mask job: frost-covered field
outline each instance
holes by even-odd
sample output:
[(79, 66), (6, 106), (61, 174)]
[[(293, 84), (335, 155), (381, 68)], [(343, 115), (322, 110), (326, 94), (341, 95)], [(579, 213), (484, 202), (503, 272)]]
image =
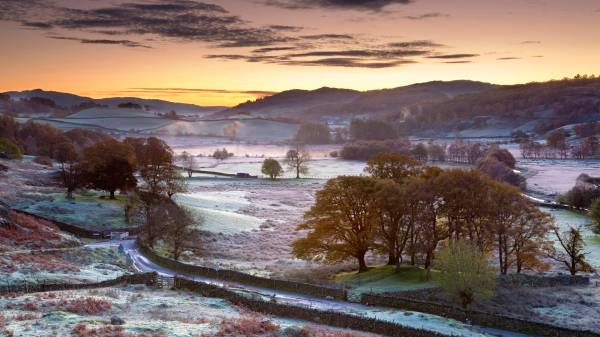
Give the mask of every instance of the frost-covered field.
[[(301, 336), (327, 337), (331, 336), (368, 337), (373, 335), (315, 325), (302, 321), (263, 316), (233, 305), (225, 300), (205, 297), (190, 292), (160, 290), (143, 286), (127, 286), (125, 287), (43, 293), (0, 298), (0, 336), (7, 335), (9, 331), (15, 336), (25, 337), (48, 336), (95, 336), (102, 337), (125, 336), (136, 337), (142, 334), (148, 336), (190, 337), (207, 336)], [(122, 321), (122, 325), (111, 325), (111, 318), (117, 318)]]
[(35, 200), (28, 200), (14, 205), (15, 208), (58, 221), (76, 225), (85, 228), (102, 230), (114, 228), (123, 228), (132, 226), (125, 222), (123, 210), (123, 198), (119, 196), (117, 200), (111, 200), (105, 197), (100, 193), (91, 193), (85, 196), (80, 195), (76, 195), (74, 199), (67, 199), (63, 193), (49, 193), (40, 196)]
[(26, 283), (92, 283), (113, 279), (132, 272), (124, 255), (118, 251), (117, 247), (87, 248), (81, 247), (42, 251), (10, 251), (0, 252), (0, 286), (13, 284)]

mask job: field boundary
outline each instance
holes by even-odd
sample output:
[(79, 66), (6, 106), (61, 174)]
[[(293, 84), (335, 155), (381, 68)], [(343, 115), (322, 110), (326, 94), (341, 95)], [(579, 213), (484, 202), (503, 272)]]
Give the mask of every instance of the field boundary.
[(148, 273), (140, 273), (127, 275), (123, 275), (114, 279), (93, 283), (83, 283), (79, 284), (71, 283), (19, 283), (4, 285), (0, 285), (0, 294), (17, 293), (30, 293), (54, 291), (89, 289), (110, 287), (122, 284), (138, 284), (155, 285), (157, 281), (157, 273), (153, 272)]
[(375, 306), (384, 306), (396, 308), (404, 310), (422, 312), (443, 317), (464, 321), (468, 318), (473, 324), (489, 327), (546, 337), (600, 337), (600, 334), (592, 332), (588, 330), (574, 330), (544, 323), (531, 321), (497, 314), (474, 310), (469, 311), (467, 316), (463, 310), (459, 308), (441, 303), (418, 300), (396, 296), (388, 296), (373, 294), (363, 294), (361, 297), (361, 303), (366, 305)]
[(328, 298), (340, 300), (347, 300), (347, 290), (340, 288), (336, 288), (326, 287), (305, 283), (274, 279), (255, 276), (237, 271), (198, 266), (187, 264), (168, 258), (157, 255), (154, 251), (137, 240), (137, 244), (140, 251), (145, 257), (157, 264), (180, 273), (208, 277), (216, 279), (242, 283), (248, 285), (276, 290), (293, 292), (323, 298)]
[(180, 277), (175, 277), (175, 288), (195, 292), (207, 297), (215, 297), (224, 299), (238, 305), (241, 305), (253, 311), (280, 317), (285, 317), (304, 320), (335, 327), (357, 330), (394, 337), (437, 337), (448, 336), (436, 332), (416, 329), (391, 322), (379, 320), (371, 318), (337, 312), (321, 310), (302, 306), (296, 306), (279, 303), (275, 301), (265, 301), (248, 297), (242, 295), (218, 286), (190, 280)]

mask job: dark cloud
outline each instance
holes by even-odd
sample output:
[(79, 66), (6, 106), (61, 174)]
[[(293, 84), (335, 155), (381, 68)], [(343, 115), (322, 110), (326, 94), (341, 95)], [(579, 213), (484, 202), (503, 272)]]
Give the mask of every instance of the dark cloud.
[(25, 21), (21, 22), (21, 25), (25, 27), (37, 29), (49, 29), (53, 28), (53, 25), (46, 22), (32, 22)]
[(455, 59), (470, 58), (477, 57), (480, 55), (478, 54), (460, 53), (462, 54), (447, 54), (437, 55), (427, 56), (427, 58), (436, 59)]
[(388, 46), (396, 48), (433, 48), (444, 47), (444, 45), (428, 40), (417, 40), (415, 41), (397, 42), (389, 43)]
[(461, 60), (457, 61), (446, 61), (442, 63), (449, 64), (463, 64), (472, 63), (472, 61), (466, 60)]
[(518, 44), (526, 45), (537, 44), (541, 44), (541, 41), (533, 40), (526, 40), (528, 41), (523, 41)]
[[(151, 48), (151, 41), (202, 42), (214, 47), (229, 48), (242, 47), (251, 48), (229, 53), (220, 51), (204, 57), (210, 59), (239, 61), (270, 64), (364, 68), (388, 68), (416, 62), (415, 58), (458, 59), (478, 56), (474, 54), (462, 54), (444, 55), (439, 49), (446, 46), (430, 40), (401, 41), (389, 43), (347, 34), (326, 33), (307, 35), (297, 34), (304, 28), (288, 25), (255, 26), (237, 16), (230, 13), (222, 6), (208, 2), (185, 0), (119, 0), (115, 2), (94, 2), (101, 5), (93, 8), (70, 8), (52, 5), (59, 2), (36, 0), (0, 0), (0, 20), (18, 22), (24, 27), (49, 30), (48, 36), (55, 39), (74, 41), (85, 44), (117, 45), (132, 48)], [(267, 0), (308, 8), (348, 8), (378, 11), (391, 4), (407, 4), (410, 0), (296, 0)], [(433, 17), (439, 13), (429, 13), (422, 16)], [(78, 32), (85, 36), (75, 36)]]
[[(294, 40), (280, 33), (290, 28), (285, 26), (267, 27), (253, 27), (237, 16), (232, 15), (219, 5), (189, 0), (154, 0), (113, 4), (98, 8), (80, 9), (52, 6), (51, 2), (21, 0), (0, 0), (0, 19), (5, 20), (36, 23), (36, 28), (51, 27), (110, 35), (150, 35), (172, 40), (206, 42), (225, 47), (264, 46)], [(37, 17), (42, 12), (46, 13), (42, 20)]]
[(294, 10), (295, 9), (312, 9), (319, 8), (342, 9), (347, 9), (373, 11), (381, 11), (384, 7), (395, 4), (408, 4), (412, 2), (412, 0), (264, 0), (262, 3), (269, 6), (273, 6), (281, 8)]
[(274, 30), (281, 31), (292, 32), (296, 32), (300, 31), (304, 29), (303, 27), (294, 26), (284, 25), (270, 25), (269, 28)]
[(322, 59), (301, 61), (297, 60), (285, 61), (281, 61), (276, 63), (287, 65), (304, 66), (326, 66), (354, 68), (370, 68), (375, 69), (396, 67), (405, 64), (417, 63), (416, 61), (408, 60), (384, 61), (366, 61), (362, 59), (352, 58), (324, 58)]
[(403, 16), (404, 19), (415, 20), (422, 20), (436, 18), (446, 18), (450, 16), (450, 15), (437, 12), (433, 12), (431, 13), (427, 13), (419, 15), (414, 15)]
[(534, 55), (530, 57), (534, 58), (542, 58), (545, 56), (541, 55)]
[(354, 39), (354, 37), (350, 35), (346, 34), (318, 34), (314, 35), (308, 35), (300, 36), (300, 38), (310, 40), (350, 40)]
[(521, 58), (518, 57), (500, 57), (502, 58), (497, 58), (497, 60), (505, 61), (512, 60), (517, 60)]
[(267, 96), (275, 94), (277, 92), (269, 91), (263, 91), (251, 90), (247, 91), (243, 90), (236, 90), (216, 89), (194, 88), (131, 88), (126, 92), (149, 93), (208, 93), (231, 94), (245, 94), (259, 96)]
[(298, 49), (295, 47), (264, 47), (266, 48), (261, 48), (253, 50), (252, 52), (255, 53), (267, 53), (281, 51), (286, 51)]
[(427, 55), (431, 52), (427, 50), (412, 50), (408, 49), (388, 50), (373, 50), (366, 49), (362, 50), (350, 50), (328, 51), (316, 51), (286, 55), (293, 58), (304, 57), (333, 57), (337, 56), (350, 57), (372, 57), (385, 59), (402, 57)]
[(152, 48), (150, 47), (137, 42), (129, 40), (122, 40), (100, 39), (86, 39), (73, 37), (57, 36), (50, 36), (50, 38), (60, 40), (64, 40), (77, 41), (84, 44), (92, 44), (115, 45), (119, 45), (132, 48)]

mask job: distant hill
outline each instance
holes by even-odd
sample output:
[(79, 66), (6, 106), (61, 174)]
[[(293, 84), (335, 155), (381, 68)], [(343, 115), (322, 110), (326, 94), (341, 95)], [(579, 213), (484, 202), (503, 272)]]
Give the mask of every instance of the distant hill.
[(476, 93), (492, 89), (497, 86), (487, 83), (470, 81), (455, 81), (447, 82), (435, 81), (390, 89), (374, 90), (364, 92), (346, 89), (330, 88), (326, 87), (314, 90), (289, 90), (251, 102), (244, 103), (227, 110), (221, 111), (210, 116), (214, 118), (219, 118), (248, 114), (255, 117), (276, 118), (285, 118), (298, 121), (309, 120), (321, 120), (331, 118), (342, 118), (347, 119), (357, 116), (367, 115), (372, 117), (381, 116), (402, 112), (408, 108), (427, 103), (445, 101), (462, 94), (469, 93)]
[(174, 110), (178, 115), (193, 116), (201, 116), (217, 112), (226, 109), (226, 107), (218, 106), (200, 106), (192, 104), (178, 103), (155, 99), (147, 99), (131, 97), (122, 97), (95, 99), (62, 92), (46, 91), (39, 89), (24, 91), (15, 91), (0, 93), (0, 112), (8, 112), (20, 115), (40, 116), (65, 117), (83, 110), (91, 108), (118, 108), (120, 104), (127, 103), (133, 103), (139, 105), (144, 111), (155, 114), (164, 114)]
[(429, 102), (417, 108), (411, 108), (407, 113), (400, 115), (388, 115), (388, 121), (403, 121), (406, 130), (423, 134), (473, 136), (499, 135), (506, 136), (517, 129), (540, 135), (557, 128), (595, 121), (600, 121), (600, 78), (579, 78), (517, 85), (501, 86), (477, 93), (464, 94), (443, 102)]

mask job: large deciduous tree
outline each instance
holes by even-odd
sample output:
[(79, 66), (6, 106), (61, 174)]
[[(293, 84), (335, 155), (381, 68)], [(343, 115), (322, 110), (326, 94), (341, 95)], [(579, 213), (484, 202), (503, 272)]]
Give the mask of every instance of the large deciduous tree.
[(261, 172), (266, 175), (272, 180), (276, 180), (277, 178), (283, 174), (283, 170), (281, 166), (277, 160), (270, 158), (264, 160), (262, 165)]
[(301, 144), (296, 144), (293, 149), (288, 150), (286, 154), (285, 161), (290, 171), (295, 171), (296, 175), (296, 179), (299, 179), (301, 174), (305, 175), (309, 172), (308, 163), (311, 158), (309, 153)]
[(377, 230), (376, 222), (377, 214), (375, 208), (373, 195), (376, 189), (376, 180), (368, 177), (342, 177), (329, 180), (321, 191), (317, 192), (315, 205), (305, 214), (305, 222), (299, 225), (297, 230), (308, 230), (306, 236), (297, 240), (293, 244), (293, 252), (295, 256), (302, 259), (326, 262), (334, 262), (355, 258), (359, 266), (359, 273), (367, 270), (365, 259), (365, 254), (374, 247)]
[(146, 141), (138, 158), (138, 165), (140, 169), (140, 174), (144, 181), (145, 189), (154, 194), (161, 194), (168, 190), (167, 181), (170, 177), (173, 177), (173, 152), (169, 146), (163, 141), (154, 137), (149, 137)]
[(93, 188), (106, 191), (110, 193), (110, 198), (115, 199), (115, 190), (127, 190), (136, 186), (136, 180), (133, 174), (135, 169), (135, 156), (132, 148), (128, 145), (120, 142), (114, 139), (109, 139), (97, 143), (89, 147), (84, 150), (86, 182)]
[(372, 175), (373, 177), (385, 179), (391, 179), (399, 183), (401, 183), (406, 177), (415, 176), (421, 173), (422, 167), (422, 163), (415, 159), (399, 153), (391, 152), (377, 154), (370, 158), (364, 171)]

